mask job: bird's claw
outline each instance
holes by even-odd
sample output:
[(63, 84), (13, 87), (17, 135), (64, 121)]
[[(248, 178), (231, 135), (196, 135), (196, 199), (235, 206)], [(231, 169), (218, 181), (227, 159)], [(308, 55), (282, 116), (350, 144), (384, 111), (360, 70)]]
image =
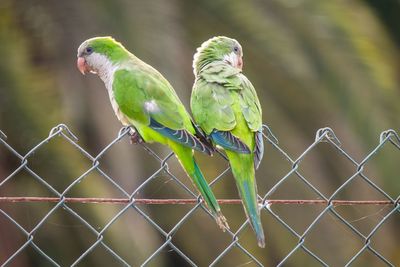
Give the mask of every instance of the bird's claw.
[(145, 142), (138, 132), (137, 131), (133, 131), (131, 132), (130, 133), (130, 143), (133, 144), (140, 144), (145, 143)]

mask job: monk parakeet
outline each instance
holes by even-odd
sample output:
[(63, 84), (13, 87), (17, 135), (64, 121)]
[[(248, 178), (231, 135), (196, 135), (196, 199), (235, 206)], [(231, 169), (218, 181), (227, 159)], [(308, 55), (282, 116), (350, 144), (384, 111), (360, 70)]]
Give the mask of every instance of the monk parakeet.
[(226, 220), (212, 191), (196, 163), (193, 154), (193, 149), (210, 154), (212, 153), (213, 149), (193, 123), (191, 119), (170, 83), (155, 69), (141, 60), (131, 53), (120, 43), (109, 37), (95, 37), (85, 41), (79, 46), (78, 51), (77, 67), (84, 74), (91, 72), (97, 74), (103, 81), (108, 92), (112, 107), (118, 119), (125, 126), (132, 125), (143, 142), (157, 142), (169, 146), (199, 191), (215, 218), (219, 226), (223, 229), (228, 227)]
[(215, 145), (224, 149), (229, 160), (233, 175), (236, 181), (238, 190), (243, 202), (245, 212), (256, 234), (259, 247), (265, 247), (265, 240), (260, 218), (260, 210), (257, 203), (257, 190), (255, 178), (255, 171), (258, 167), (263, 156), (262, 119), (262, 110), (254, 87), (242, 72), (243, 62), (242, 58), (243, 54), (241, 45), (234, 39), (221, 36), (212, 38), (202, 44), (194, 55), (193, 66), (195, 78), (191, 98), (191, 107), (194, 120)]

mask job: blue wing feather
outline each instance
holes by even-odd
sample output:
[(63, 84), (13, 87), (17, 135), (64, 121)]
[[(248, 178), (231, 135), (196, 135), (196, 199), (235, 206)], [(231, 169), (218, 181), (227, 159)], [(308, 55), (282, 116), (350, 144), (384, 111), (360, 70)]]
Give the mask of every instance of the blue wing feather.
[(244, 143), (238, 138), (228, 131), (223, 131), (213, 130), (210, 135), (210, 136), (215, 143), (225, 149), (241, 153), (249, 154), (250, 150), (246, 144)]
[(197, 138), (186, 130), (182, 129), (183, 130), (174, 130), (164, 126), (163, 125), (152, 118), (150, 118), (150, 122), (149, 127), (156, 131), (164, 136), (169, 138), (176, 142), (204, 153), (211, 155), (213, 151), (210, 148), (204, 144)]

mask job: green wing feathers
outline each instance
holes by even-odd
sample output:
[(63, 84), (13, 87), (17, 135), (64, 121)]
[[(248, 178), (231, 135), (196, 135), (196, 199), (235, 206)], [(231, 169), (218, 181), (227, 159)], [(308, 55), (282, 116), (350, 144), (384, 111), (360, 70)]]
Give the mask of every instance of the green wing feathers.
[(173, 130), (185, 129), (193, 134), (194, 130), (191, 123), (190, 117), (171, 86), (164, 78), (156, 73), (150, 75), (141, 69), (132, 67), (131, 69), (125, 69), (117, 70), (114, 75), (113, 88), (115, 98), (122, 112), (131, 119), (145, 125), (150, 125), (150, 117), (154, 119), (159, 123)]
[(245, 76), (241, 74), (240, 78), (242, 82), (241, 84), (242, 90), (239, 91), (240, 98), (240, 104), (243, 116), (247, 122), (248, 127), (254, 132), (260, 130), (262, 126), (262, 112), (260, 103), (255, 90), (253, 86), (249, 80)]
[(232, 129), (236, 126), (236, 121), (234, 113), (231, 107), (233, 103), (233, 99), (228, 91), (224, 87), (217, 83), (207, 83), (204, 79), (200, 79), (195, 82), (192, 93), (191, 102), (191, 107), (194, 119), (199, 126), (204, 130), (206, 134), (210, 134), (214, 128), (223, 131), (227, 131)]
[[(201, 72), (200, 76), (196, 80), (193, 87), (191, 101), (191, 107), (194, 118), (197, 124), (199, 124), (208, 135), (215, 129), (222, 131), (228, 131), (233, 129), (236, 125), (237, 116), (235, 116), (235, 110), (233, 110), (234, 98), (238, 97), (240, 105), (240, 112), (244, 117), (249, 128), (255, 132), (261, 129), (262, 125), (262, 112), (260, 103), (255, 90), (252, 84), (244, 75), (233, 70), (223, 72), (222, 70), (218, 72), (213, 68)], [(225, 69), (234, 69), (230, 68), (225, 67)]]
[(147, 97), (143, 90), (138, 89), (142, 87), (141, 82), (136, 79), (128, 70), (119, 70), (114, 73), (113, 88), (113, 93), (116, 101), (121, 112), (131, 119), (138, 123), (145, 125), (148, 125), (150, 122), (149, 114), (143, 109), (143, 106), (146, 101)]

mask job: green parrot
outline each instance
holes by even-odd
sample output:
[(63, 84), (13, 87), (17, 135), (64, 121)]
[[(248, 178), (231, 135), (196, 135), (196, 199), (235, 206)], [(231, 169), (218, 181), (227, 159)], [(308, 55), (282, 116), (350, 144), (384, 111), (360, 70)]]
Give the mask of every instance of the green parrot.
[(131, 53), (120, 43), (116, 41), (111, 37), (95, 37), (85, 41), (79, 46), (77, 56), (77, 67), (84, 74), (91, 72), (97, 74), (103, 81), (108, 92), (112, 107), (119, 121), (126, 126), (131, 125), (136, 129), (134, 141), (157, 142), (169, 146), (176, 156), (186, 172), (198, 189), (221, 229), (229, 228), (225, 218), (222, 214), (220, 207), (212, 191), (199, 168), (193, 156), (193, 149), (209, 154), (213, 153), (213, 148), (193, 123), (191, 119), (170, 83), (155, 69), (141, 60)]
[(242, 73), (243, 62), (242, 58), (243, 54), (241, 45), (236, 40), (221, 36), (211, 38), (200, 46), (194, 56), (193, 65), (195, 80), (192, 91), (191, 100), (191, 107), (194, 120), (212, 142), (215, 145), (224, 149), (228, 158), (236, 184), (244, 205), (244, 209), (250, 223), (256, 234), (259, 247), (265, 247), (265, 239), (260, 218), (260, 211), (257, 201), (257, 188), (255, 178), (255, 171), (258, 167), (263, 156), (264, 151), (262, 133), (262, 110), (255, 90), (252, 84)]

